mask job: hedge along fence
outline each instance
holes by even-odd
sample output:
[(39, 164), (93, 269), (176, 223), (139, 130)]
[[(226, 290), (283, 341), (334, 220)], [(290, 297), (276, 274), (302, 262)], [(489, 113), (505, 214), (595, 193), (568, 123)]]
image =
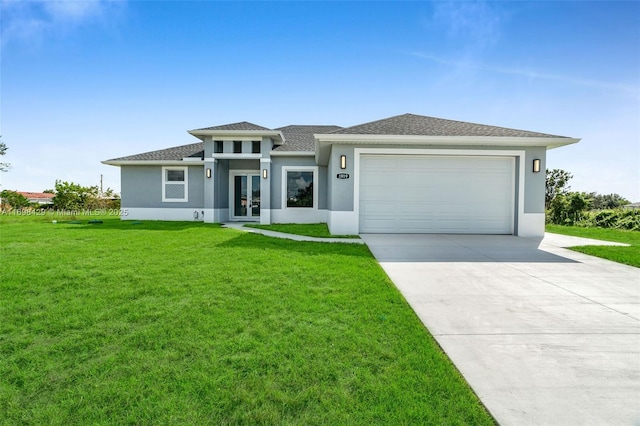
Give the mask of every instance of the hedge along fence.
[(562, 217), (558, 215), (553, 216), (553, 212), (547, 212), (547, 216), (548, 222), (563, 225), (571, 225), (583, 227), (593, 227), (619, 229), (640, 231), (640, 209), (611, 209), (607, 210), (583, 211), (572, 217)]

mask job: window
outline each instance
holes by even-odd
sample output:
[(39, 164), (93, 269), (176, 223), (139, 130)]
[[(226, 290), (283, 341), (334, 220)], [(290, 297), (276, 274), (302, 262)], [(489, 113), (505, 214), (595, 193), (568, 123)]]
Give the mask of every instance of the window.
[(252, 153), (260, 153), (261, 151), (260, 146), (261, 142), (259, 141), (252, 141)]
[(214, 153), (223, 153), (223, 141), (219, 140), (215, 140), (217, 141), (214, 141)]
[(317, 172), (317, 168), (283, 168), (284, 177), (283, 182), (284, 208), (317, 208), (317, 189), (315, 185)]
[(188, 167), (163, 167), (162, 170), (163, 175), (162, 190), (162, 202), (188, 202)]
[(233, 153), (242, 153), (242, 141), (233, 141)]

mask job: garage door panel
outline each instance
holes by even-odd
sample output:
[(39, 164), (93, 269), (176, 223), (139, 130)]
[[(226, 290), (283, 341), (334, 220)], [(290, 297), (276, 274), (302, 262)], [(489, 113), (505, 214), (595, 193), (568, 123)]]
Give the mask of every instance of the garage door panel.
[(363, 155), (361, 161), (359, 206), (360, 212), (360, 232), (481, 233), (509, 234), (513, 232), (514, 174), (514, 159), (506, 157), (467, 157)]

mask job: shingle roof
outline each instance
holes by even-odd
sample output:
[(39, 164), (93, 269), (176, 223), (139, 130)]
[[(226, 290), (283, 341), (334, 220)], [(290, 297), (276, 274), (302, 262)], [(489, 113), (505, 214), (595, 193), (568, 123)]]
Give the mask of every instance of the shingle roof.
[[(478, 136), (511, 137), (564, 138), (560, 136), (521, 130), (437, 118), (412, 114), (405, 114), (345, 128), (331, 125), (291, 125), (275, 129), (271, 129), (246, 122), (235, 123), (205, 128), (199, 130), (280, 131), (284, 137), (284, 143), (274, 148), (274, 151), (289, 152), (313, 152), (315, 148), (315, 141), (314, 134), (376, 135), (446, 136)], [(204, 159), (204, 143), (200, 142), (108, 160), (106, 162), (127, 161), (178, 161), (187, 157)]]
[(404, 114), (388, 118), (340, 129), (331, 133), (336, 134), (408, 135), (429, 136), (483, 136), (506, 137), (533, 137), (554, 138), (563, 137), (554, 135), (500, 127), (431, 117), (412, 114)]
[(249, 130), (247, 131), (273, 130), (262, 126), (261, 126), (245, 121), (241, 122), (216, 126), (197, 129), (195, 130), (225, 130), (242, 131)]
[(32, 192), (16, 191), (17, 193), (23, 195), (25, 198), (52, 199), (55, 195), (56, 194), (48, 193)]
[(326, 125), (291, 125), (275, 129), (275, 130), (281, 131), (284, 137), (284, 143), (273, 150), (276, 151), (293, 151), (297, 152), (304, 151), (314, 151), (315, 147), (315, 141), (314, 134), (329, 133), (342, 128), (340, 126)]
[(202, 142), (197, 143), (173, 147), (165, 149), (147, 152), (139, 154), (111, 159), (106, 161), (164, 161), (162, 160), (170, 161), (181, 160), (186, 157), (198, 158), (203, 159), (204, 157), (204, 143)]

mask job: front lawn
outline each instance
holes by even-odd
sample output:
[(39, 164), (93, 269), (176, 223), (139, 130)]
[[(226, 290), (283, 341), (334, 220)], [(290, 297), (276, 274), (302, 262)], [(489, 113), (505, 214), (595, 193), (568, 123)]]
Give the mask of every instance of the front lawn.
[(35, 219), (0, 217), (0, 424), (217, 424), (493, 424), (490, 416), (364, 246), (298, 242), (277, 239), (201, 223), (175, 222), (125, 222), (112, 218), (100, 218), (104, 223), (87, 224), (88, 217), (74, 224)]
[(570, 249), (587, 254), (626, 264), (640, 268), (640, 232), (614, 229), (592, 228), (586, 228), (574, 226), (546, 225), (546, 231), (548, 232), (566, 235), (630, 244), (630, 247), (614, 246), (589, 246), (571, 247)]
[(321, 238), (360, 238), (356, 235), (332, 235), (329, 231), (328, 227), (326, 223), (318, 223), (314, 224), (273, 224), (269, 225), (251, 224), (246, 224), (243, 226), (247, 227), (267, 230), (292, 234)]

